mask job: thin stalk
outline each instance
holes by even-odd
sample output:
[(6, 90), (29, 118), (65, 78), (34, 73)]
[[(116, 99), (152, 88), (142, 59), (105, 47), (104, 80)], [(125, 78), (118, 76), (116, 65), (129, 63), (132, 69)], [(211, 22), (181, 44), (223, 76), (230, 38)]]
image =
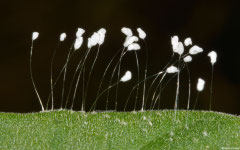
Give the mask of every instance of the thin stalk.
[(153, 77), (163, 73), (164, 72), (161, 72), (154, 74), (141, 81), (134, 86), (131, 91), (127, 99), (124, 109), (125, 112), (126, 108), (126, 107), (131, 96), (135, 88), (141, 84), (142, 83), (144, 83), (144, 81), (152, 78)]
[[(167, 73), (165, 72), (160, 81), (157, 87), (157, 89), (159, 85), (161, 85), (163, 80)], [(158, 100), (156, 100), (153, 105), (152, 108), (153, 110), (155, 106), (155, 105), (157, 101)], [(155, 94), (156, 91), (155, 90), (153, 97), (153, 101), (155, 96), (156, 92)], [(150, 109), (151, 109), (151, 108), (150, 107)]]
[(178, 68), (177, 79), (177, 83), (176, 96), (174, 108), (174, 113), (175, 111), (174, 117), (174, 121), (173, 126), (176, 122), (177, 112), (179, 100), (179, 94), (180, 80), (180, 62), (181, 56), (180, 54), (178, 61)]
[(35, 92), (37, 96), (43, 112), (44, 111), (45, 111), (44, 107), (43, 106), (42, 101), (38, 92), (33, 78), (32, 67), (32, 57), (33, 45), (33, 41), (32, 39), (30, 54), (30, 73), (31, 79)]
[[(144, 39), (144, 43), (146, 48), (146, 54), (145, 52), (146, 57), (145, 68), (144, 74), (144, 78), (145, 80), (147, 76), (148, 66), (148, 47), (146, 42)], [(141, 111), (142, 110), (143, 112), (145, 100), (146, 84), (146, 80), (144, 81), (143, 90), (143, 98)]]
[(179, 94), (180, 80), (180, 67), (179, 69), (180, 65), (180, 61), (181, 55), (179, 57), (178, 66), (178, 70), (177, 83), (176, 95), (174, 109), (176, 114), (176, 110), (178, 109), (179, 98)]
[(160, 102), (161, 98), (161, 93), (162, 89), (161, 91), (162, 87), (162, 84), (160, 84), (159, 91), (159, 93), (156, 99), (157, 101), (158, 99), (158, 107), (157, 107), (159, 111), (160, 109), (160, 104), (161, 100)]
[(111, 85), (99, 94), (99, 95), (94, 102), (91, 108), (90, 107), (90, 111), (92, 111), (93, 107), (100, 97), (111, 88), (115, 86), (120, 82), (122, 81), (119, 81)]
[[(139, 66), (139, 62), (137, 54), (136, 50), (135, 52), (134, 50), (136, 58), (137, 72), (138, 76), (137, 77), (137, 82), (141, 81), (140, 80)], [(134, 111), (135, 111), (137, 103), (139, 90), (139, 86), (137, 86), (136, 98), (134, 107)]]
[(188, 112), (190, 104), (191, 90), (191, 82), (190, 73), (187, 63), (185, 63), (186, 65), (187, 70), (188, 74), (189, 82), (188, 86), (189, 86), (188, 94), (188, 98), (187, 109), (187, 113), (186, 126), (188, 129)]
[[(160, 74), (158, 74), (154, 79), (151, 84), (149, 88), (147, 93), (146, 100), (148, 100), (150, 93), (151, 90), (154, 84), (160, 76)], [(153, 100), (151, 102), (150, 108), (151, 108)], [(143, 112), (143, 109), (142, 110)]]
[[(104, 71), (102, 78), (99, 85), (97, 93), (97, 98), (99, 96), (100, 90), (102, 86), (103, 82), (104, 79), (107, 72), (113, 61), (117, 55), (121, 50), (121, 49), (117, 51), (108, 64), (105, 70)], [(107, 112), (108, 105), (108, 101), (106, 101), (106, 110)], [(97, 103), (95, 103), (95, 106), (93, 107), (95, 107)]]
[(194, 109), (195, 110), (198, 99), (199, 95), (199, 91), (197, 94), (197, 96), (195, 102), (193, 110)]
[(82, 103), (81, 110), (82, 112), (85, 111), (85, 104), (84, 95), (85, 83), (84, 85), (85, 77), (85, 66), (83, 66), (83, 73), (82, 84), (83, 82), (82, 90), (82, 94), (83, 92), (82, 97)]
[(90, 71), (88, 77), (86, 87), (85, 95), (84, 99), (86, 102), (87, 96), (87, 94), (89, 83), (93, 69), (97, 60), (99, 54), (100, 46), (99, 44), (98, 48), (95, 58)]
[[(82, 72), (84, 66), (89, 53), (90, 53), (91, 49), (90, 47), (87, 51), (86, 56), (85, 55), (84, 59), (82, 63), (82, 67), (80, 69), (79, 73), (75, 87), (74, 91), (72, 104), (71, 109), (73, 106), (76, 94), (77, 88), (78, 88), (79, 80), (81, 76)], [(83, 109), (83, 103), (85, 102), (82, 102), (82, 107), (81, 111), (85, 111)]]
[[(56, 79), (53, 84), (53, 91), (55, 87), (61, 76), (64, 71), (64, 70), (66, 67), (66, 63), (65, 63), (61, 70), (58, 74)], [(48, 104), (50, 100), (51, 96), (51, 90), (48, 96), (46, 109), (48, 109)], [(72, 53), (70, 57), (70, 59), (71, 59), (74, 53)], [(74, 52), (75, 52), (75, 51), (74, 50)], [(61, 108), (62, 108), (62, 107), (61, 106)]]
[(177, 75), (178, 74), (175, 74), (169, 79), (168, 80), (162, 88), (161, 88), (159, 93), (156, 99), (158, 99), (160, 95), (167, 86), (169, 82), (173, 80)]
[[(127, 52), (123, 53), (125, 51), (123, 51), (121, 57), (120, 55), (119, 64), (117, 78), (118, 82), (120, 78), (121, 65), (122, 59), (125, 54), (127, 54), (125, 53)], [(116, 91), (115, 102), (115, 111), (117, 111), (117, 107), (118, 97), (118, 91), (119, 87), (117, 83)]]
[[(160, 96), (161, 94), (168, 84), (176, 75), (177, 77), (177, 74), (174, 74), (165, 84), (160, 90), (160, 91), (156, 99), (159, 99), (158, 109), (159, 107), (160, 109)], [(182, 68), (181, 71), (184, 67), (184, 64), (181, 68)]]
[(213, 94), (213, 77), (214, 69), (214, 65), (212, 65), (211, 70), (211, 77), (210, 90), (210, 98), (209, 111), (211, 111), (212, 100)]
[[(147, 103), (149, 95), (150, 92), (153, 86), (153, 85), (158, 78), (160, 76), (158, 75), (153, 81), (150, 86), (147, 93), (146, 102), (144, 103)], [(174, 53), (172, 53), (172, 55), (170, 59), (167, 64), (166, 64), (162, 70), (165, 70), (169, 65), (173, 59), (174, 57)], [(177, 62), (172, 63), (174, 64)], [(152, 106), (152, 101), (151, 104)], [(143, 109), (142, 108), (142, 110), (143, 110)]]
[(180, 63), (181, 55), (179, 56), (178, 65), (178, 70), (179, 70), (177, 74), (178, 77), (177, 82), (177, 88), (176, 97), (174, 109), (175, 113), (174, 114), (174, 118), (173, 123), (171, 129), (171, 134), (170, 132), (171, 138), (174, 134), (174, 126), (177, 122), (176, 123), (177, 114), (178, 102), (179, 90), (180, 80), (179, 82), (180, 76)]
[(50, 77), (51, 91), (52, 106), (51, 110), (53, 110), (54, 106), (54, 101), (53, 86), (53, 63), (57, 49), (59, 46), (60, 42), (59, 42), (54, 50), (51, 61), (50, 72)]
[(78, 64), (75, 70), (72, 80), (70, 84), (70, 89), (69, 87), (68, 95), (66, 100), (65, 109), (66, 109), (70, 96), (73, 85), (74, 84), (74, 80), (80, 67), (81, 67), (81, 63), (82, 63), (84, 57), (86, 56), (87, 52), (84, 53), (84, 54), (77, 64)]
[[(126, 49), (124, 48), (123, 48), (121, 53), (120, 58), (116, 65), (115, 66), (113, 71), (112, 74), (111, 78), (109, 82), (109, 87), (112, 83), (113, 77), (117, 68), (118, 65), (120, 65), (121, 56), (122, 57), (127, 53), (123, 51)], [(107, 102), (109, 99), (110, 91), (110, 87), (107, 94), (107, 100), (106, 98)], [(116, 109), (116, 105), (115, 103), (115, 107)]]
[(67, 69), (70, 58), (70, 55), (73, 48), (74, 47), (71, 47), (68, 53), (67, 59), (66, 62), (66, 66), (64, 70), (63, 79), (62, 91), (62, 95), (61, 102), (63, 101), (64, 97), (65, 88), (65, 84)]

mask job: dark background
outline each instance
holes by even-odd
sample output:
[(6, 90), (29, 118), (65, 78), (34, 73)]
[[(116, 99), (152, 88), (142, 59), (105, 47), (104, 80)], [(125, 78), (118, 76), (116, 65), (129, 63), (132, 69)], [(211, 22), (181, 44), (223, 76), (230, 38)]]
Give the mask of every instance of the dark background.
[[(214, 76), (214, 96), (212, 110), (240, 115), (240, 51), (239, 46), (240, 16), (238, 12), (239, 7), (233, 0), (217, 1), (192, 0), (186, 1), (173, 0), (169, 1), (131, 0), (76, 0), (66, 1), (62, 0), (40, 1), (27, 0), (17, 1), (2, 1), (0, 3), (0, 41), (1, 45), (0, 64), (0, 111), (5, 112), (31, 112), (40, 110), (40, 105), (34, 92), (30, 78), (29, 69), (29, 55), (31, 43), (31, 35), (34, 30), (40, 33), (39, 39), (35, 42), (33, 56), (33, 72), (36, 83), (45, 105), (49, 89), (50, 62), (53, 50), (56, 46), (58, 42), (60, 33), (66, 32), (68, 36), (66, 42), (59, 47), (54, 66), (55, 75), (58, 72), (65, 59), (70, 46), (75, 37), (76, 27), (82, 27), (87, 31), (84, 35), (85, 40), (95, 31), (102, 27), (107, 28), (107, 34), (106, 41), (101, 49), (100, 56), (93, 74), (90, 89), (90, 95), (96, 92), (97, 78), (101, 77), (103, 70), (107, 63), (116, 51), (121, 48), (125, 37), (121, 34), (120, 29), (124, 26), (132, 28), (135, 33), (137, 27), (143, 28), (147, 34), (147, 41), (149, 48), (149, 75), (153, 74), (161, 70), (168, 61), (172, 53), (170, 42), (171, 36), (178, 35), (182, 41), (187, 37), (191, 37), (194, 43), (200, 46), (204, 49), (204, 53), (195, 57), (193, 62), (190, 65), (193, 88), (192, 91), (192, 100), (194, 101), (196, 96), (195, 85), (198, 77), (204, 78), (207, 82), (207, 88), (200, 94), (197, 109), (206, 110), (209, 108), (209, 87), (211, 72), (211, 67), (207, 53), (212, 50), (218, 51), (218, 61), (215, 67)], [(176, 80), (173, 80), (164, 91), (160, 109), (166, 109), (173, 108), (175, 93)], [(186, 108), (187, 86), (187, 74), (183, 73), (181, 76), (180, 101), (180, 109)], [(133, 53), (128, 55), (124, 60), (121, 75), (127, 70), (133, 70), (133, 77), (136, 77), (136, 66)], [(122, 110), (124, 104), (130, 87), (134, 85), (135, 80), (120, 86), (119, 106), (118, 110)], [(60, 94), (59, 89), (56, 93), (56, 98), (55, 109), (59, 108)], [(139, 52), (139, 56), (141, 60), (140, 66), (144, 64), (144, 52)], [(74, 108), (79, 111), (81, 103), (79, 96)], [(103, 100), (97, 107), (97, 109), (105, 109)], [(128, 109), (131, 110), (135, 100), (129, 102)], [(86, 103), (89, 107), (92, 103), (91, 99)], [(86, 50), (86, 43), (85, 41), (82, 51)], [(114, 103), (109, 105), (113, 110)], [(140, 101), (137, 108), (140, 109)], [(143, 48), (145, 44), (141, 44)]]

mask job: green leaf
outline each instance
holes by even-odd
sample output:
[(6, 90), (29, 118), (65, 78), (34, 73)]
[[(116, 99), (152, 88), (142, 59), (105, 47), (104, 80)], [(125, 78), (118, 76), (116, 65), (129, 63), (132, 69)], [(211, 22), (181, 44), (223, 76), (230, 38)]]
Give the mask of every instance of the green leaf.
[(88, 113), (68, 111), (57, 111), (38, 113), (21, 114), (13, 113), (0, 113), (0, 149), (12, 149), (16, 150), (21, 149), (77, 149), (146, 149), (192, 149), (190, 150), (198, 149), (223, 149), (225, 148), (240, 149), (240, 117), (216, 112), (192, 111), (177, 111), (176, 116), (174, 111), (170, 110), (162, 110), (164, 111), (128, 112), (108, 112)]

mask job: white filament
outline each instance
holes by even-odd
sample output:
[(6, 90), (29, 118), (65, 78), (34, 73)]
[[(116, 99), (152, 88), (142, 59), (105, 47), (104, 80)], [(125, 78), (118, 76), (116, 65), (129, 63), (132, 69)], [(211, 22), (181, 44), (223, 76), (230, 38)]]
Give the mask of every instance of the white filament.
[(85, 30), (81, 28), (78, 28), (77, 33), (76, 31), (76, 35), (77, 39), (78, 37), (82, 37), (82, 36), (85, 32)]
[(33, 41), (37, 39), (39, 35), (39, 33), (37, 32), (33, 32), (32, 35), (32, 39)]
[(135, 42), (138, 42), (139, 38), (138, 40), (138, 37), (134, 36), (129, 36), (131, 37), (127, 36), (125, 42), (124, 43), (124, 47), (127, 47), (131, 44)]
[(208, 55), (210, 58), (210, 60), (213, 66), (216, 62), (217, 60), (217, 53), (214, 51), (210, 51), (212, 52), (208, 53)]
[(199, 92), (203, 91), (205, 85), (205, 81), (201, 78), (199, 78), (198, 81), (197, 85), (197, 89)]
[(74, 49), (76, 50), (80, 48), (83, 42), (83, 37), (80, 37), (76, 38), (74, 45)]
[(193, 45), (192, 44), (192, 39), (190, 38), (186, 38), (184, 42), (185, 46)]
[(166, 72), (171, 74), (172, 73), (176, 73), (180, 71), (174, 66), (171, 66), (167, 68)]
[(140, 50), (140, 48), (141, 48), (139, 44), (135, 43), (133, 43), (128, 46), (128, 51), (136, 50)]
[(60, 36), (60, 40), (61, 42), (65, 40), (66, 36), (66, 33), (62, 33)]
[(196, 45), (194, 45), (194, 46), (190, 48), (189, 52), (191, 55), (195, 55), (199, 53), (203, 52), (203, 49)]
[(173, 48), (173, 52), (178, 53), (180, 55), (182, 55), (184, 52), (184, 46), (182, 42), (181, 42), (176, 43), (178, 44), (174, 43)]
[(146, 37), (146, 33), (140, 28), (137, 28), (138, 34), (139, 34), (139, 38), (143, 39), (143, 41)]
[(129, 71), (127, 71), (123, 77), (122, 77), (120, 81), (122, 82), (126, 82), (130, 80), (131, 80), (132, 76), (132, 73)]
[(127, 36), (128, 36), (128, 37), (133, 35), (132, 30), (129, 28), (123, 27), (121, 30), (121, 32)]
[(184, 57), (183, 61), (184, 59), (184, 63), (185, 61), (187, 63), (192, 61), (192, 57), (191, 56), (188, 56)]

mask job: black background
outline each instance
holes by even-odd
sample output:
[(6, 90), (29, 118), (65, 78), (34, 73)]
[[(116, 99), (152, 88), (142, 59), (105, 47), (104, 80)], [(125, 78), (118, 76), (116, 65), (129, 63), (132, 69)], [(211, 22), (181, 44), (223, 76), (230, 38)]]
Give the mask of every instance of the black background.
[[(55, 65), (55, 73), (60, 69), (65, 59), (70, 46), (75, 37), (76, 27), (82, 27), (87, 31), (84, 35), (85, 40), (95, 31), (102, 27), (107, 28), (107, 34), (106, 41), (101, 48), (100, 56), (92, 77), (92, 82), (90, 86), (90, 95), (94, 95), (98, 81), (94, 80), (101, 77), (102, 71), (111, 57), (122, 45), (124, 38), (120, 30), (123, 26), (132, 28), (134, 32), (137, 27), (143, 28), (147, 34), (147, 41), (149, 48), (149, 75), (153, 74), (161, 70), (168, 61), (172, 53), (170, 42), (171, 36), (178, 35), (182, 41), (187, 37), (191, 37), (194, 43), (200, 46), (204, 49), (204, 53), (198, 56), (194, 57), (194, 62), (190, 63), (191, 75), (193, 81), (192, 100), (196, 98), (195, 85), (198, 77), (204, 78), (207, 82), (207, 88), (199, 95), (198, 109), (207, 110), (209, 106), (209, 87), (211, 71), (211, 66), (206, 55), (209, 51), (214, 50), (218, 52), (218, 61), (215, 67), (214, 76), (214, 97), (212, 106), (213, 110), (235, 114), (240, 114), (240, 67), (239, 31), (240, 29), (238, 7), (234, 0), (216, 1), (193, 0), (185, 1), (173, 0), (169, 1), (131, 0), (71, 0), (66, 1), (62, 0), (36, 1), (32, 0), (12, 1), (2, 1), (0, 3), (0, 41), (1, 45), (0, 50), (0, 69), (0, 111), (5, 112), (25, 112), (40, 111), (40, 106), (31, 83), (29, 71), (29, 55), (31, 43), (31, 35), (34, 30), (40, 33), (39, 39), (35, 42), (33, 56), (33, 71), (37, 86), (45, 104), (49, 89), (50, 62), (52, 53), (58, 42), (60, 33), (66, 32), (68, 36), (66, 42), (60, 46), (59, 51), (56, 56)], [(176, 82), (172, 81), (164, 92), (160, 109), (173, 108)], [(180, 109), (186, 108), (187, 82), (187, 75), (183, 73), (181, 77), (182, 85), (180, 89)], [(133, 70), (133, 77), (136, 77), (136, 66), (133, 55), (129, 54), (124, 60), (121, 75), (127, 70)], [(129, 92), (128, 88), (134, 85), (133, 81), (120, 86), (119, 106), (119, 110), (122, 110), (126, 96)], [(56, 98), (55, 109), (59, 108), (60, 94), (59, 89), (56, 93)], [(79, 99), (73, 109), (79, 110), (81, 105)], [(139, 52), (139, 56), (142, 62), (144, 62), (144, 52)], [(104, 104), (102, 101), (96, 109), (103, 109)], [(133, 102), (129, 102), (129, 110), (132, 109)], [(82, 49), (86, 50), (86, 41)], [(112, 110), (114, 104), (110, 104)], [(90, 99), (88, 105), (92, 104)], [(137, 108), (140, 109), (141, 102)]]

